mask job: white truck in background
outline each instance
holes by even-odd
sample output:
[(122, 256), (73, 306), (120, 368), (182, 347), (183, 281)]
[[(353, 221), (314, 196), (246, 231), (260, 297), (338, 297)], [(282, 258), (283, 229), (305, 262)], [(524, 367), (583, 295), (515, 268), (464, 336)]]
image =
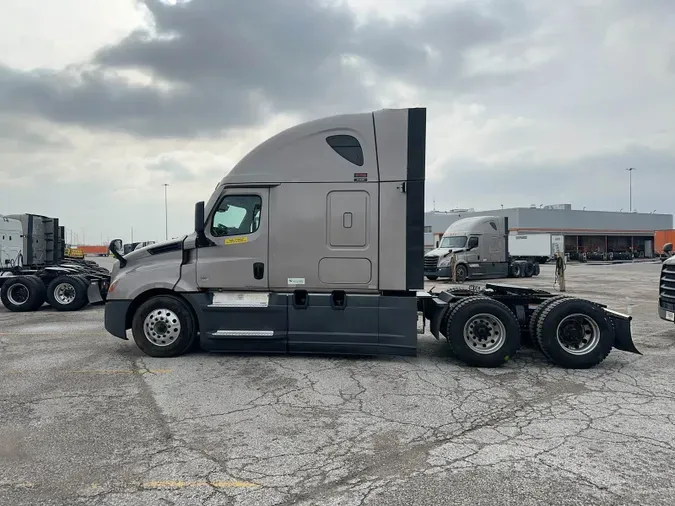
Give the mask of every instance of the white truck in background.
[(564, 236), (559, 234), (541, 233), (533, 233), (525, 234), (513, 233), (508, 235), (508, 246), (511, 257), (515, 260), (528, 260), (540, 263), (542, 264), (555, 257), (558, 252), (564, 253)]

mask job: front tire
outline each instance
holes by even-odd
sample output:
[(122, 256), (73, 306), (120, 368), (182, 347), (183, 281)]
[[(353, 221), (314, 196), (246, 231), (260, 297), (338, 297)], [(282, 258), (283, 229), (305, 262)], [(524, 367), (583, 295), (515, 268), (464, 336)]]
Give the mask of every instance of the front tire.
[(432, 281), (436, 281), (438, 278), (438, 276), (436, 275), (430, 275), (426, 276), (428, 280)]
[(458, 264), (455, 268), (455, 278), (456, 282), (460, 283), (464, 282), (467, 278), (468, 276), (468, 272), (467, 267), (463, 264)]
[(187, 304), (177, 297), (169, 295), (159, 295), (151, 298), (139, 306), (133, 317), (132, 324), (132, 335), (138, 347), (146, 354), (153, 357), (175, 357), (184, 354), (194, 346), (197, 338), (197, 325), (194, 317)]
[(570, 297), (566, 297), (552, 301), (544, 308), (537, 322), (537, 340), (539, 347), (549, 360), (562, 367), (572, 369), (585, 369), (593, 367), (600, 363), (609, 355), (615, 340), (614, 327), (603, 309), (589, 301)]
[(480, 367), (499, 367), (511, 359), (516, 353), (520, 346), (521, 332), (518, 320), (508, 307), (499, 301), (482, 296), (474, 296), (466, 298), (455, 304), (450, 311), (445, 326), (445, 335), (452, 351), (458, 358), (469, 365)]

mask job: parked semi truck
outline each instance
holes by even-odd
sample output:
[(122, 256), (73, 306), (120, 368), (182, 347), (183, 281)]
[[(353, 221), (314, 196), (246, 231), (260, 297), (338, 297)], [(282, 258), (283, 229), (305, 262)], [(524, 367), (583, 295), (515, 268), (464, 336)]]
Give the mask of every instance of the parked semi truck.
[(523, 336), (529, 333), (546, 356), (561, 366), (575, 368), (594, 367), (614, 348), (639, 353), (632, 342), (630, 318), (595, 302), (533, 289), (488, 284), (483, 290), (424, 291), (424, 208), (426, 108), (414, 108), (339, 115), (302, 123), (268, 139), (242, 158), (216, 187), (207, 202), (196, 203), (194, 231), (178, 239), (155, 244), (124, 255), (111, 243), (116, 258), (105, 308), (105, 329), (122, 340), (131, 337), (143, 352), (153, 357), (175, 357), (198, 346), (212, 352), (310, 353), (413, 356), (417, 354), (418, 323), (438, 339), (443, 336), (459, 359), (476, 366), (492, 367), (502, 365), (517, 353)]
[(18, 312), (35, 311), (47, 303), (53, 308), (63, 311), (72, 311), (80, 309), (90, 303), (102, 302), (106, 298), (110, 275), (108, 270), (91, 261), (67, 257), (64, 239), (64, 228), (59, 225), (59, 219), (33, 214), (16, 215), (0, 216), (0, 300), (8, 310)]
[(495, 216), (477, 216), (460, 219), (451, 224), (443, 235), (437, 248), (424, 255), (424, 275), (430, 280), (436, 280), (440, 277), (453, 278), (452, 263), (454, 257), (455, 265), (455, 280), (460, 283), (466, 280), (514, 277), (529, 277), (538, 275), (540, 271), (538, 263), (531, 258), (512, 258), (509, 248), (508, 218)]

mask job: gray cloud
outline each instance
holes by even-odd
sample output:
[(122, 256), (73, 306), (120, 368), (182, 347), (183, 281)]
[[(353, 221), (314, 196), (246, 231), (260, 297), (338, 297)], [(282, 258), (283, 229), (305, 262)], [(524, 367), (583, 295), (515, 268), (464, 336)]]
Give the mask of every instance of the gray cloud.
[(5, 153), (14, 151), (21, 152), (38, 149), (43, 150), (61, 150), (71, 148), (72, 144), (67, 138), (55, 132), (44, 133), (29, 125), (17, 118), (5, 117), (0, 116), (0, 149)]
[[(123, 131), (150, 137), (213, 135), (232, 126), (249, 126), (264, 121), (270, 111), (318, 115), (365, 108), (376, 104), (381, 91), (365, 86), (361, 68), (345, 61), (348, 56), (367, 64), (369, 69), (376, 69), (385, 79), (398, 78), (413, 84), (454, 92), (495, 81), (495, 76), (488, 78), (462, 76), (463, 59), (468, 49), (507, 41), (513, 37), (525, 37), (537, 27), (520, 0), (488, 1), (490, 9), (481, 9), (478, 2), (429, 8), (418, 23), (376, 20), (359, 26), (353, 13), (344, 6), (329, 6), (315, 0), (235, 2), (216, 0), (195, 0), (170, 4), (155, 0), (142, 0), (153, 20), (153, 30), (135, 30), (117, 44), (99, 49), (83, 69), (23, 72), (0, 66), (0, 106), (8, 110), (40, 116), (53, 121)], [(134, 83), (114, 71), (136, 69), (170, 84), (169, 90), (150, 85)]]

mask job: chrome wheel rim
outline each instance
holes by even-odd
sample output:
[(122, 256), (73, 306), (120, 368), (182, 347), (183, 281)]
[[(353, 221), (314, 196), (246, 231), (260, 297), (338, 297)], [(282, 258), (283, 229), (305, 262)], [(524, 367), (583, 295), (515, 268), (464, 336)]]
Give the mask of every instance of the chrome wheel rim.
[(28, 288), (25, 284), (21, 283), (16, 283), (9, 288), (7, 292), (7, 297), (10, 302), (11, 303), (16, 306), (20, 306), (26, 303), (30, 296), (30, 292)]
[(494, 315), (487, 313), (473, 315), (465, 324), (463, 334), (465, 342), (469, 347), (473, 351), (480, 354), (490, 354), (496, 352), (503, 346), (506, 341), (506, 328), (502, 321)]
[(154, 310), (145, 317), (143, 328), (146, 339), (156, 346), (163, 347), (171, 345), (178, 339), (181, 330), (181, 326), (179, 318), (173, 311), (164, 308)]
[(573, 355), (583, 355), (589, 353), (595, 349), (600, 341), (600, 328), (596, 321), (592, 318), (584, 314), (576, 313), (566, 316), (558, 325), (556, 331), (556, 338), (561, 347), (567, 352)]
[(71, 304), (75, 300), (76, 296), (76, 290), (72, 283), (64, 282), (56, 286), (53, 292), (54, 299), (61, 305), (66, 305)]

